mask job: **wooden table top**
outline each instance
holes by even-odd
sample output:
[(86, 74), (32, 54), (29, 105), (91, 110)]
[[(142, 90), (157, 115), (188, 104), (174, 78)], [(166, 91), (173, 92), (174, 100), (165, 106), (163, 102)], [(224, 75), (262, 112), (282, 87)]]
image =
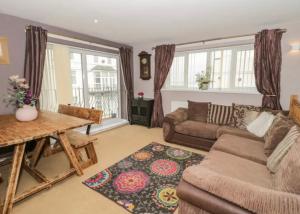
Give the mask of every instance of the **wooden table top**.
[(67, 130), (95, 123), (92, 121), (86, 120), (58, 113), (50, 112), (39, 112), (39, 116), (36, 120), (28, 122), (21, 122), (16, 120), (15, 115), (0, 115), (0, 147), (18, 144), (29, 141), (34, 139), (38, 139), (54, 134), (63, 132)]

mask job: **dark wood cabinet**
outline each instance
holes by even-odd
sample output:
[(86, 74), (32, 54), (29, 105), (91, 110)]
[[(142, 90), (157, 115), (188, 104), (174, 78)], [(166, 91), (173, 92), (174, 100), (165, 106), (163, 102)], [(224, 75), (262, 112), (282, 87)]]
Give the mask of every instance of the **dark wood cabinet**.
[(153, 107), (154, 100), (152, 99), (142, 98), (144, 99), (139, 98), (135, 98), (132, 102), (131, 106), (131, 110), (132, 118), (131, 124), (136, 124), (143, 125), (149, 127), (151, 126), (151, 119)]

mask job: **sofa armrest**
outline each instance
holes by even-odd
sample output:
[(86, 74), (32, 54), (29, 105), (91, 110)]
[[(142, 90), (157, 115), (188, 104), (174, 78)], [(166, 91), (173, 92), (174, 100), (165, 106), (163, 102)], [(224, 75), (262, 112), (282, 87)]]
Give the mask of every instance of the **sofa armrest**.
[(185, 108), (178, 108), (177, 110), (173, 112), (168, 114), (164, 117), (163, 124), (163, 130), (164, 138), (166, 141), (170, 141), (175, 131), (175, 125), (176, 125), (188, 119), (187, 109)]
[(184, 121), (188, 119), (188, 112), (186, 108), (178, 108), (177, 110), (173, 112), (166, 115), (164, 119), (170, 121), (172, 121), (174, 124), (175, 125)]
[(184, 181), (193, 185), (200, 189), (208, 192), (218, 197), (228, 201), (248, 210), (255, 213), (274, 214), (287, 213), (291, 214), (295, 214), (300, 213), (300, 196), (295, 194), (279, 191), (272, 189), (267, 188), (250, 183), (234, 178), (220, 174), (209, 169), (198, 165), (187, 168), (184, 172), (183, 177)]

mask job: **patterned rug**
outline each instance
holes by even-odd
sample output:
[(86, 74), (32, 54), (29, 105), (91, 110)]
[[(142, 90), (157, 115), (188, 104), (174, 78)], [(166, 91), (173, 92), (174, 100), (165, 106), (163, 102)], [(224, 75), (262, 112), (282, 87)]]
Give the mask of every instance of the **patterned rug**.
[(166, 214), (174, 212), (178, 205), (178, 198), (176, 194), (176, 188), (182, 176), (183, 170), (189, 166), (200, 163), (204, 156), (194, 153), (156, 143), (152, 143), (119, 162), (84, 181), (83, 184), (100, 193), (106, 197), (112, 200), (132, 213), (142, 214), (143, 213), (153, 213)]

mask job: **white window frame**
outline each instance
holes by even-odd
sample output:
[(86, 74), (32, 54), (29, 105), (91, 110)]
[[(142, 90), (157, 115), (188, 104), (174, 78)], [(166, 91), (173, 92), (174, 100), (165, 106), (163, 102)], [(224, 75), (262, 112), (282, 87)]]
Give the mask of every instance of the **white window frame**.
[[(175, 52), (174, 58), (180, 56), (184, 56), (184, 62), (185, 66), (184, 75), (184, 86), (180, 87), (174, 87), (170, 86), (170, 76), (169, 74), (162, 90), (167, 91), (189, 91), (202, 92), (235, 93), (258, 94), (256, 87), (236, 87), (235, 85), (237, 58), (237, 52), (243, 50), (249, 50), (249, 46), (252, 45), (254, 50), (254, 43), (250, 42), (252, 43), (239, 44), (227, 45), (215, 47), (201, 48), (196, 49), (192, 50), (183, 50)], [(211, 60), (211, 52), (219, 50), (225, 50), (228, 49), (232, 50), (232, 56), (230, 72), (230, 84), (229, 82), (230, 87), (228, 89), (224, 88), (210, 88), (207, 90), (201, 90), (194, 88), (189, 87), (188, 82), (188, 78), (189, 54), (196, 53), (207, 52), (207, 67), (210, 66)]]

